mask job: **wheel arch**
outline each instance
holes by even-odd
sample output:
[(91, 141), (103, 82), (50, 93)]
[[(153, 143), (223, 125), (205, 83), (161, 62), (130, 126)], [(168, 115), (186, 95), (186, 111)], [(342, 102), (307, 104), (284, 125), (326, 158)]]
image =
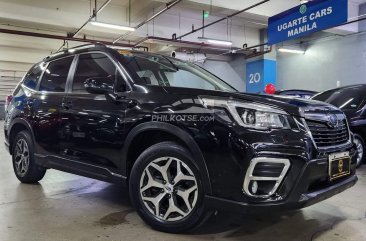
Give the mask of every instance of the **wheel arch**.
[[(212, 189), (208, 169), (203, 155), (198, 145), (191, 135), (184, 130), (174, 125), (168, 123), (158, 122), (150, 123), (146, 123), (140, 124), (133, 128), (129, 133), (126, 139), (122, 153), (122, 174), (128, 178), (130, 174), (131, 169), (140, 153), (141, 154), (143, 150), (137, 152), (138, 155), (133, 155), (134, 151), (134, 146), (140, 146), (136, 144), (141, 142), (141, 137), (147, 137), (145, 136), (153, 137), (151, 135), (153, 132), (153, 135), (158, 134), (159, 138), (158, 142), (154, 142), (152, 137), (147, 142), (148, 143), (145, 148), (162, 141), (172, 141), (176, 142), (180, 144), (189, 150), (193, 158), (193, 160), (199, 169), (202, 176), (202, 180), (206, 194), (212, 194)], [(142, 144), (147, 140), (142, 138)]]
[(9, 150), (10, 154), (12, 154), (13, 144), (14, 144), (13, 142), (16, 135), (18, 133), (21, 131), (28, 131), (30, 134), (33, 142), (34, 144), (34, 135), (33, 131), (29, 122), (22, 118), (17, 118), (13, 120), (12, 123), (9, 128), (9, 135), (8, 133), (9, 139)]

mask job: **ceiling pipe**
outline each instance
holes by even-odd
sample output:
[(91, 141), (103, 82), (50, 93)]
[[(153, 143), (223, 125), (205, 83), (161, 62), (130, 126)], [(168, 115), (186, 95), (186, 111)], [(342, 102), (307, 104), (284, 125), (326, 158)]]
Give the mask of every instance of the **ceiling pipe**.
[(268, 49), (264, 51), (256, 52), (252, 54), (247, 55), (246, 58), (247, 59), (253, 58), (255, 57), (262, 56), (266, 54), (271, 53), (273, 49), (272, 46), (269, 46), (269, 49)]
[[(176, 5), (182, 1), (183, 0), (176, 0), (166, 4), (166, 7), (161, 10), (160, 11), (156, 13), (152, 16), (144, 21), (140, 23), (134, 27), (136, 30), (149, 22), (157, 17), (163, 13)], [(112, 42), (115, 44), (122, 39), (126, 36), (128, 35), (128, 33), (120, 36)]]
[[(227, 48), (223, 47), (221, 48), (216, 45), (212, 45), (201, 42), (184, 41), (167, 38), (157, 37), (153, 36), (149, 36), (141, 40), (134, 44), (134, 47), (140, 47), (140, 45), (147, 41), (161, 41), (170, 43), (175, 44), (183, 44), (195, 46), (200, 47), (200, 48), (205, 47), (210, 49), (223, 50), (227, 50), (231, 48)], [(233, 48), (234, 50), (236, 49), (234, 48)]]
[[(80, 42), (93, 43), (100, 43), (106, 45), (113, 45), (113, 43), (108, 41), (93, 40), (91, 39), (81, 38), (69, 37), (65, 36), (55, 35), (40, 33), (23, 31), (6, 29), (1, 29), (0, 27), (0, 33), (10, 34), (17, 35), (35, 37), (51, 39)], [(133, 45), (127, 44), (115, 44), (115, 46), (124, 47), (133, 47)]]
[(265, 3), (271, 1), (269, 0), (264, 0), (260, 2), (249, 7), (239, 11), (227, 16), (210, 23), (201, 27), (197, 29), (192, 29), (192, 31), (182, 35), (176, 38), (177, 39), (182, 39), (182, 38), (194, 33), (201, 30), (225, 20), (233, 17), (237, 15), (247, 11)]
[(111, 1), (112, 0), (107, 0), (98, 10), (94, 9), (93, 13), (89, 18), (76, 32), (71, 35), (71, 37), (74, 37), (81, 32), (84, 27), (94, 18), (96, 17), (98, 13), (104, 9)]

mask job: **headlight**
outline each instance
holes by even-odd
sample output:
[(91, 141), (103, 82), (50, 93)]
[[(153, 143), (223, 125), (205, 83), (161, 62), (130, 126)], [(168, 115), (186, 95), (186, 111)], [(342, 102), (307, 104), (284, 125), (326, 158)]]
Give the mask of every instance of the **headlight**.
[(261, 104), (240, 102), (238, 101), (202, 98), (204, 105), (208, 108), (226, 108), (230, 113), (235, 121), (240, 125), (246, 127), (263, 130), (268, 129), (291, 129), (290, 125), (289, 118), (291, 118), (285, 111), (269, 106)]

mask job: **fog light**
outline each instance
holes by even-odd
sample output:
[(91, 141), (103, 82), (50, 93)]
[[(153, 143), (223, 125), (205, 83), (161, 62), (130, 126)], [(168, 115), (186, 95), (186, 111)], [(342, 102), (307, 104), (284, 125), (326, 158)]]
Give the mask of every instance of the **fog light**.
[(256, 194), (258, 190), (258, 185), (257, 181), (253, 181), (255, 182), (252, 182), (252, 185), (251, 190), (252, 194)]
[(276, 192), (286, 175), (290, 167), (290, 161), (287, 159), (274, 158), (260, 157), (252, 159), (246, 173), (243, 184), (243, 190), (247, 195), (260, 198), (268, 198)]

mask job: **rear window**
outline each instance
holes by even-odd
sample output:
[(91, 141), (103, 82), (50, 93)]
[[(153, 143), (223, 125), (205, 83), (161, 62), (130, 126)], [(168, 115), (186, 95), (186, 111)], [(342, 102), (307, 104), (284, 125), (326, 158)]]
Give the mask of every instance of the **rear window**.
[(40, 78), (42, 74), (44, 67), (44, 63), (42, 63), (34, 66), (33, 67), (26, 75), (24, 78), (23, 85), (24, 85), (29, 88), (35, 90), (38, 84)]
[(68, 57), (56, 60), (49, 63), (43, 75), (40, 86), (39, 90), (41, 91), (60, 92), (64, 92), (65, 90), (68, 75), (70, 68), (72, 62), (74, 57), (70, 56), (71, 57)]
[(355, 87), (354, 88), (350, 88), (340, 89), (328, 91), (325, 92), (313, 97), (314, 100), (322, 101), (324, 102), (329, 103), (341, 109), (358, 109), (362, 106), (365, 101), (365, 98), (366, 94), (364, 88)]

